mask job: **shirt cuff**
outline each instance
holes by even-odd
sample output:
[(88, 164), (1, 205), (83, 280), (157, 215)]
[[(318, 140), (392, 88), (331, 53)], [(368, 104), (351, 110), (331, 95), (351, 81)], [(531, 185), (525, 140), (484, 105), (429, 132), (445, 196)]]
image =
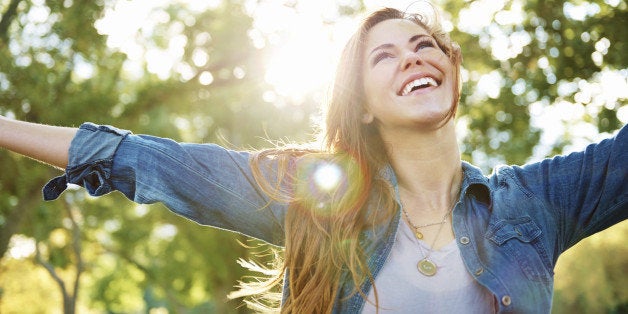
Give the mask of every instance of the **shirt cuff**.
[(99, 196), (113, 191), (113, 187), (111, 183), (111, 171), (114, 155), (119, 145), (126, 135), (131, 134), (130, 131), (118, 129), (111, 126), (102, 126), (91, 123), (84, 123), (80, 127), (72, 141), (69, 150), (69, 161), (64, 175), (52, 179), (43, 187), (43, 194), (44, 200), (53, 200), (59, 197), (62, 192), (67, 188), (68, 183), (79, 185), (84, 187), (91, 196)]

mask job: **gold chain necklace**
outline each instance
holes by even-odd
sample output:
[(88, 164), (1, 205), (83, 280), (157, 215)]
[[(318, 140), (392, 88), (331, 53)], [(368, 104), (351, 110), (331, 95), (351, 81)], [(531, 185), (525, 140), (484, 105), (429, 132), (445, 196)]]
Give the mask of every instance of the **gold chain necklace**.
[[(407, 212), (404, 207), (400, 197), (401, 207), (403, 213), (406, 220), (411, 226), (414, 234), (417, 239), (422, 239), (423, 235), (418, 229), (430, 226), (439, 225), (440, 226), (428, 250), (427, 254), (424, 253), (421, 244), (417, 243), (419, 245), (419, 249), (421, 253), (424, 257), (417, 263), (417, 268), (419, 272), (426, 276), (434, 276), (436, 273), (438, 268), (436, 264), (429, 258), (433, 250), (432, 250), (444, 226), (447, 219), (452, 212), (455, 207), (457, 202), (452, 201), (452, 205), (450, 209), (445, 214), (440, 222), (430, 223), (422, 225), (417, 226), (411, 221)], [(462, 182), (464, 178), (464, 170), (462, 173), (461, 180), (458, 195), (460, 194), (460, 190), (462, 186)]]
[(402, 211), (406, 220), (410, 225), (416, 238), (419, 239), (423, 239), (424, 235), (423, 234), (420, 230), (420, 228), (423, 228), (437, 225), (441, 225), (447, 222), (447, 218), (451, 212), (451, 210), (446, 213), (443, 217), (441, 221), (419, 225), (415, 225), (410, 219), (407, 212), (403, 206), (402, 207)]
[[(419, 272), (426, 276), (432, 276), (436, 274), (437, 270), (437, 265), (429, 258), (432, 252), (432, 248), (434, 247), (437, 240), (449, 215), (450, 215), (455, 207), (456, 203), (454, 203), (450, 210), (445, 214), (442, 221), (440, 222), (428, 224), (426, 225), (436, 225), (441, 224), (428, 250), (427, 254), (424, 253), (422, 247), (420, 243), (418, 243), (420, 252), (424, 257), (418, 262), (417, 267)], [(410, 221), (407, 213), (403, 207), (402, 203), (402, 210), (406, 219), (411, 226), (416, 229), (415, 225)], [(415, 231), (414, 234), (417, 239), (422, 239), (423, 235), (419, 231)]]

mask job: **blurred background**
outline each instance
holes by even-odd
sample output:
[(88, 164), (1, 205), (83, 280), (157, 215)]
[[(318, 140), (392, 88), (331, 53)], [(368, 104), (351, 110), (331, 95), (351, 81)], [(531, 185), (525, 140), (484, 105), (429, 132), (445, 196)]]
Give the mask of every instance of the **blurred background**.
[[(223, 0), (0, 0), (0, 115), (54, 125), (77, 126), (86, 120), (187, 142), (212, 142), (238, 149), (269, 147), (268, 139), (295, 142), (313, 141), (321, 104), (340, 49), (365, 12), (385, 5), (387, 1)], [(55, 202), (42, 202), (41, 189), (47, 180), (62, 173), (15, 154), (0, 150), (0, 313), (248, 313), (240, 300), (227, 300), (226, 296), (247, 272), (234, 261), (264, 250), (264, 246), (228, 232), (201, 227), (171, 213), (160, 205), (135, 205), (117, 193), (95, 200), (80, 189), (71, 189)], [(521, 164), (559, 153), (567, 153), (612, 134), (628, 121), (628, 4), (622, 0), (570, 1), (518, 0), (433, 1), (443, 9), (444, 26), (462, 47), (464, 88), (457, 118), (463, 158), (489, 172), (500, 163)], [(556, 272), (554, 313), (628, 313), (628, 247), (628, 226), (626, 222), (585, 240), (561, 257)], [(395, 1), (395, 8), (421, 6), (413, 1)], [(239, 242), (258, 247), (254, 250), (245, 249)]]

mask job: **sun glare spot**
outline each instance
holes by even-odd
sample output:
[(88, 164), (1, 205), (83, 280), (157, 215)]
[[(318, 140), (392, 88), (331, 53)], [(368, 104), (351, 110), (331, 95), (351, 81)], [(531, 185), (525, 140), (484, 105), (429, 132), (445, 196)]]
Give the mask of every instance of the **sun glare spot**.
[(207, 71), (203, 71), (199, 76), (199, 83), (206, 86), (211, 84), (214, 80), (214, 79), (213, 75), (209, 72)]
[(273, 86), (277, 95), (294, 100), (298, 103), (304, 96), (325, 88), (333, 70), (335, 61), (339, 53), (338, 45), (335, 41), (338, 29), (334, 26), (343, 19), (337, 17), (333, 17), (333, 23), (329, 24), (325, 17), (333, 15), (329, 13), (332, 7), (321, 2), (312, 3), (300, 2), (293, 7), (288, 7), (279, 3), (269, 2), (262, 2), (250, 8), (250, 13), (254, 19), (254, 30), (248, 33), (257, 47), (264, 47), (271, 50), (264, 63), (266, 68), (265, 81)]
[(17, 235), (12, 236), (9, 243), (8, 256), (14, 259), (23, 259), (29, 257), (35, 253), (35, 247), (36, 243), (34, 239), (20, 234), (15, 234)]
[(303, 34), (307, 40), (297, 40), (280, 47), (267, 63), (267, 69), (265, 80), (269, 83), (274, 86), (276, 91), (279, 95), (296, 98), (300, 96), (324, 87), (325, 86), (328, 74), (332, 72), (330, 49), (322, 37), (313, 33)]
[(164, 224), (160, 226), (159, 226), (153, 230), (152, 235), (155, 238), (165, 240), (171, 240), (177, 235), (178, 231), (177, 227), (171, 224)]
[(319, 189), (326, 191), (330, 191), (337, 187), (342, 177), (342, 171), (339, 166), (335, 164), (326, 163), (317, 167), (314, 173), (314, 181)]

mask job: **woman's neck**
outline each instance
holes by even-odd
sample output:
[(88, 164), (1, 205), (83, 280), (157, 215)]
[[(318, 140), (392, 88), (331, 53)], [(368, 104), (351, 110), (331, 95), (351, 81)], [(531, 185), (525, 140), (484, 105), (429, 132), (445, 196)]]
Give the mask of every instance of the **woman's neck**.
[(402, 197), (413, 203), (422, 204), (421, 208), (426, 211), (439, 211), (448, 210), (456, 198), (459, 192), (462, 175), (459, 149), (452, 119), (443, 127), (433, 131), (425, 132), (398, 131), (382, 135), (390, 162), (396, 174), (400, 193)]

